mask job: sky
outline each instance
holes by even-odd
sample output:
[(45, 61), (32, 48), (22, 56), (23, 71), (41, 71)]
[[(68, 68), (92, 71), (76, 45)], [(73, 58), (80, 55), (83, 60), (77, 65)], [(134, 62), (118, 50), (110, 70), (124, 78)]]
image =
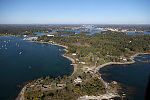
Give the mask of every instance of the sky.
[(150, 0), (0, 0), (0, 24), (150, 24)]

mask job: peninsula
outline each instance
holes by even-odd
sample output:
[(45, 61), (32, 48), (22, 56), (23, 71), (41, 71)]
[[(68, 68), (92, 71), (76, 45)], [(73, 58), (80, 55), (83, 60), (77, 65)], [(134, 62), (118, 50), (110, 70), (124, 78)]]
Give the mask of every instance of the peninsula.
[[(85, 35), (87, 34), (82, 32), (78, 34), (74, 34), (73, 32), (60, 31), (62, 32), (58, 31), (50, 35), (47, 34), (42, 36), (39, 36), (37, 40), (35, 40), (31, 42), (48, 43), (65, 47), (66, 53), (62, 55), (72, 61), (72, 65), (74, 66), (74, 71), (72, 75), (70, 76), (65, 76), (54, 78), (50, 78), (52, 77), (48, 76), (44, 78), (40, 78), (31, 82), (28, 83), (22, 90), (17, 100), (48, 100), (46, 99), (53, 100), (57, 99), (61, 100), (63, 99), (67, 100), (88, 99), (92, 98), (99, 99), (107, 99), (115, 97), (119, 97), (118, 93), (121, 88), (117, 82), (113, 81), (111, 83), (107, 83), (101, 78), (101, 74), (97, 72), (100, 68), (105, 66), (109, 64), (127, 64), (134, 63), (133, 57), (134, 58), (137, 54), (138, 53), (150, 53), (150, 35), (130, 35), (120, 32), (105, 31), (100, 34), (98, 33), (91, 35)], [(64, 33), (68, 35), (69, 36), (60, 36)]]

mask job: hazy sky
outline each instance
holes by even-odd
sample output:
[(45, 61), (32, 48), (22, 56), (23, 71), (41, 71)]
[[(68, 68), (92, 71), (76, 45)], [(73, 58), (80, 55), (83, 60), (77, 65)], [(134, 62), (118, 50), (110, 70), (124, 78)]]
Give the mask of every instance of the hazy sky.
[(0, 24), (150, 24), (150, 0), (0, 0)]

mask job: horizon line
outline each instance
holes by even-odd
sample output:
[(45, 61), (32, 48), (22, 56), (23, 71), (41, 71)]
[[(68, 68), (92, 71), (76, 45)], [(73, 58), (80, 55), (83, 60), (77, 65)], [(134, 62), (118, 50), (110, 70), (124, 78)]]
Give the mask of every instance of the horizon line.
[(111, 24), (113, 23), (107, 24), (93, 24), (95, 23), (92, 24), (88, 23), (90, 24), (85, 23), (87, 24), (81, 23), (83, 24), (70, 24), (72, 23), (68, 24), (63, 23), (65, 24), (60, 23), (62, 24), (48, 24), (44, 23), (46, 24), (42, 23), (44, 24), (38, 23), (34, 23), (36, 24), (32, 23), (30, 24), (0, 24), (1, 25), (150, 25), (150, 24)]

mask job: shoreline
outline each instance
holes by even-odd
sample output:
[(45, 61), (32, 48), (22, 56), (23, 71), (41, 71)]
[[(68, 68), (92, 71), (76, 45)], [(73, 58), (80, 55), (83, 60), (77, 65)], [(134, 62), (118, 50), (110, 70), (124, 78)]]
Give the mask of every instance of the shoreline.
[[(72, 62), (70, 65), (74, 67), (74, 69), (71, 75), (69, 76), (72, 76), (77, 70), (77, 64), (73, 64), (75, 63), (75, 60), (73, 58), (63, 55), (68, 52), (67, 49), (69, 47), (66, 46), (54, 43), (54, 44), (46, 42), (40, 42), (32, 41), (28, 41), (31, 42), (40, 43), (44, 43), (53, 45), (60, 46), (66, 48), (63, 50), (67, 51), (63, 54), (60, 55), (65, 58), (66, 58)], [(25, 89), (26, 91), (26, 87), (27, 83), (21, 90), (16, 99), (14, 100), (25, 100), (24, 95)]]
[(67, 46), (55, 43), (44, 42), (30, 41), (29, 42), (42, 43), (44, 43), (53, 45), (63, 47), (66, 49), (62, 49), (66, 51), (64, 54), (61, 54), (62, 57), (66, 58), (72, 62), (70, 65), (73, 66), (74, 69), (73, 70), (72, 74), (69, 76), (72, 76), (77, 70), (77, 64), (75, 64), (75, 60), (72, 58), (68, 56), (65, 56), (65, 54), (69, 51), (67, 49), (69, 48)]
[[(108, 65), (115, 64), (131, 64), (135, 63), (134, 58), (138, 56), (140, 54), (150, 54), (150, 53), (137, 53), (135, 54), (129, 58), (133, 61), (129, 62), (122, 63), (120, 62), (110, 62), (100, 65), (94, 69), (93, 69), (96, 74), (97, 71), (99, 75), (100, 74), (100, 77), (99, 77), (102, 81), (107, 89), (107, 92), (104, 94), (97, 96), (90, 96), (86, 95), (78, 98), (78, 100), (88, 100), (93, 98), (95, 99), (99, 99), (97, 100), (102, 99), (108, 99), (116, 97), (119, 97), (119, 94), (115, 91), (113, 91), (109, 90), (109, 86), (108, 83), (103, 80), (100, 73), (99, 74), (99, 70), (104, 67)], [(31, 42), (41, 43), (45, 43), (53, 45), (60, 46), (66, 48), (63, 50), (67, 51), (65, 53), (61, 55), (62, 57), (66, 58), (72, 62), (70, 65), (72, 65), (74, 67), (74, 71), (73, 72), (70, 76), (72, 76), (77, 70), (77, 64), (75, 64), (75, 60), (73, 58), (63, 55), (66, 54), (68, 52), (67, 49), (68, 47), (66, 46), (54, 43), (54, 44), (46, 42), (42, 42), (30, 41)], [(26, 84), (21, 90), (18, 96), (15, 100), (25, 100), (24, 95), (25, 90), (26, 88)]]
[(97, 66), (94, 70), (94, 72), (98, 72), (99, 74), (99, 70), (104, 67), (109, 65), (116, 64), (121, 64), (119, 65), (126, 64), (131, 64), (135, 63), (135, 62), (134, 58), (138, 56), (140, 54), (150, 54), (150, 53), (137, 53), (133, 55), (129, 58), (133, 61), (129, 62), (123, 62), (125, 63), (121, 62), (110, 62)]
[(26, 84), (21, 90), (19, 94), (18, 93), (18, 97), (14, 100), (25, 100), (24, 95), (24, 93), (26, 89)]
[(68, 52), (67, 48), (68, 50), (68, 47), (64, 45), (62, 45), (55, 43), (44, 42), (30, 41), (31, 42), (40, 43), (44, 43), (53, 45), (62, 47), (66, 48), (64, 49), (65, 53), (60, 55), (65, 58), (66, 58), (72, 62), (70, 65), (74, 67), (74, 69), (71, 75), (69, 76), (72, 76), (77, 70), (77, 64), (75, 64), (75, 60), (72, 58), (68, 56), (66, 56), (64, 55)]
[(140, 54), (150, 54), (150, 53), (137, 53), (133, 55), (129, 58), (133, 61), (129, 62), (122, 63), (120, 62), (110, 62), (100, 65), (94, 69), (93, 69), (96, 74), (97, 72), (100, 76), (99, 78), (100, 78), (107, 89), (106, 92), (106, 94), (98, 96), (86, 96), (88, 95), (80, 97), (79, 100), (88, 100), (92, 98), (100, 100), (99, 99), (101, 100), (102, 99), (108, 99), (116, 97), (120, 97), (120, 95), (116, 92), (118, 91), (113, 91), (109, 89), (110, 87), (108, 82), (107, 84), (106, 80), (105, 82), (101, 76), (101, 74), (99, 71), (100, 69), (106, 66), (114, 64), (122, 65), (123, 64), (131, 64), (135, 63), (135, 62), (134, 58), (138, 56)]

